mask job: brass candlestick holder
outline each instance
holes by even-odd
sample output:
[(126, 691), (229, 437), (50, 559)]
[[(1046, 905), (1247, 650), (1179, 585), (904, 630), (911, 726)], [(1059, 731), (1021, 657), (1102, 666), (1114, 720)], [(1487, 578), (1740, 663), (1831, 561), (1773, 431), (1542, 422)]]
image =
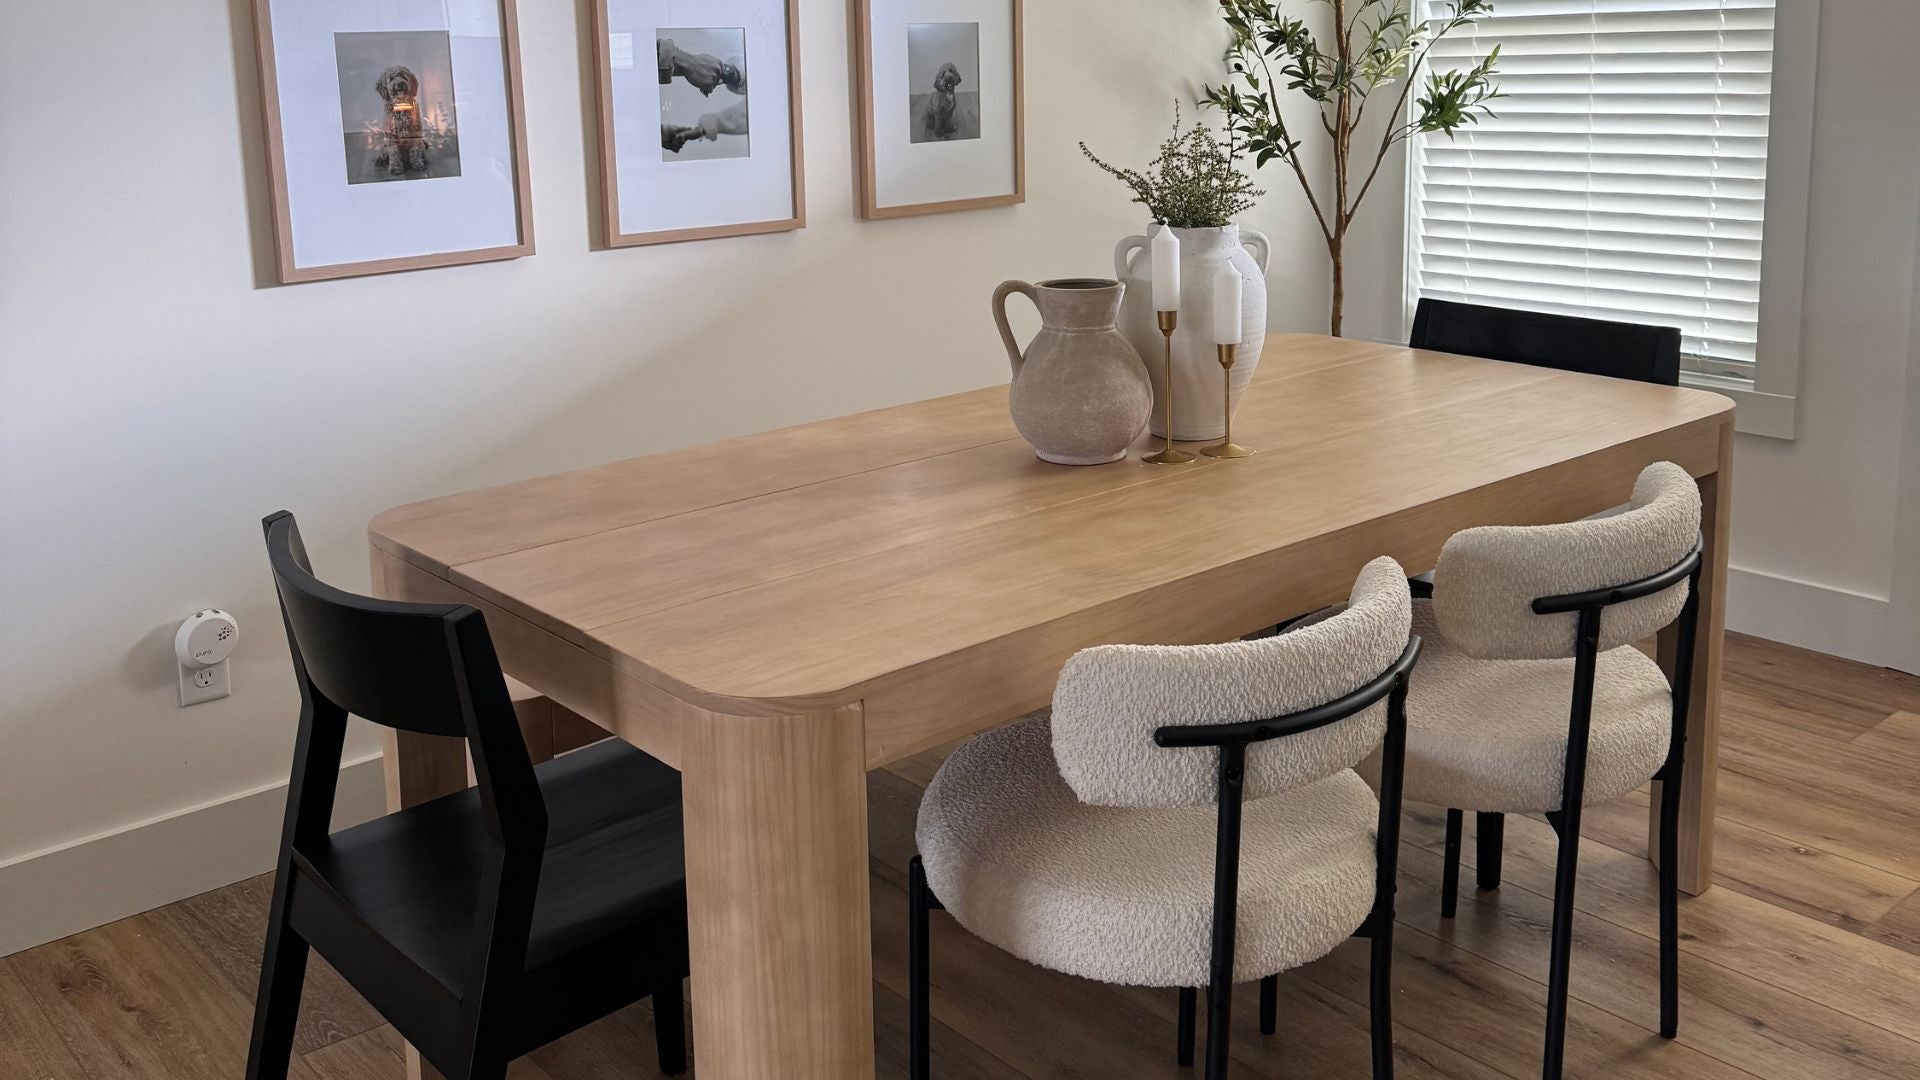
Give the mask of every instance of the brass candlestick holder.
[(1201, 453), (1212, 458), (1234, 459), (1252, 456), (1256, 451), (1234, 443), (1231, 436), (1231, 370), (1237, 358), (1238, 344), (1218, 344), (1218, 359), (1223, 369), (1223, 414), (1225, 425), (1222, 443), (1201, 449)]
[(1163, 450), (1143, 457), (1144, 462), (1165, 465), (1190, 463), (1196, 460), (1194, 454), (1174, 449), (1171, 435), (1173, 412), (1174, 386), (1171, 351), (1171, 341), (1177, 325), (1178, 311), (1158, 311), (1158, 324), (1165, 340), (1165, 392), (1164, 421), (1165, 441)]

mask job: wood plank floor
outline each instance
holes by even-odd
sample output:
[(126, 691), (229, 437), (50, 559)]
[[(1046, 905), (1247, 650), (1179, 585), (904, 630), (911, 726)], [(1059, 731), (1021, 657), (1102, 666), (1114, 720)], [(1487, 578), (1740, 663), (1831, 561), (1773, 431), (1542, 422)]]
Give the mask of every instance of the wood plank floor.
[[(1645, 792), (1589, 813), (1582, 857), (1568, 1055), (1569, 1077), (1827, 1079), (1920, 1077), (1920, 679), (1734, 635), (1728, 659), (1717, 889), (1683, 903), (1681, 1037), (1671, 1044), (1656, 1037), (1654, 873), (1645, 861)], [(0, 960), (0, 1079), (232, 1080), (241, 1075), (270, 879), (261, 877)], [(1503, 888), (1477, 895), (1466, 873), (1460, 915), (1449, 923), (1437, 917), (1442, 816), (1435, 808), (1410, 806), (1406, 826), (1395, 972), (1398, 1075), (1408, 1079), (1537, 1076), (1554, 853), (1551, 829), (1534, 818), (1509, 823)], [(1174, 994), (1101, 986), (1035, 969), (997, 952), (937, 914), (934, 932), (935, 1075), (945, 1080), (1015, 1077), (1192, 1077), (1173, 1065)], [(1252, 993), (1236, 1008), (1235, 1076), (1366, 1077), (1366, 953), (1356, 941), (1281, 981), (1279, 1033), (1262, 1038), (1253, 1025)], [(904, 1076), (906, 983), (904, 871), (919, 793), (940, 758), (936, 751), (871, 777), (877, 1050), (882, 1077)], [(403, 1075), (398, 1036), (329, 968), (310, 971), (292, 1075), (299, 1080), (396, 1080)], [(654, 1076), (651, 1017), (643, 1004), (520, 1061), (515, 1080), (625, 1080)]]

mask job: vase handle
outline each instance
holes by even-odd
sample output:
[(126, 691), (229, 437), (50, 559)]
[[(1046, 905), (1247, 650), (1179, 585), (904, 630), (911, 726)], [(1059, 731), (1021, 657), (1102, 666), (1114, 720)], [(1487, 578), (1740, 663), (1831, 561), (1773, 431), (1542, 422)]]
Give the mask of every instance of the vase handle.
[(1150, 239), (1144, 235), (1135, 234), (1126, 237), (1119, 242), (1114, 252), (1115, 280), (1126, 282), (1134, 252), (1150, 247)]
[(1265, 234), (1257, 230), (1242, 229), (1243, 246), (1253, 249), (1252, 254), (1263, 275), (1267, 272), (1271, 254), (1271, 242)]
[(1038, 306), (1038, 299), (1035, 287), (1025, 281), (1009, 280), (997, 287), (993, 295), (992, 305), (995, 321), (1008, 354), (1013, 375), (1017, 378), (1023, 363), (1023, 357), (1009, 324), (1006, 312), (1006, 300), (1012, 294), (1017, 292), (1025, 295)]

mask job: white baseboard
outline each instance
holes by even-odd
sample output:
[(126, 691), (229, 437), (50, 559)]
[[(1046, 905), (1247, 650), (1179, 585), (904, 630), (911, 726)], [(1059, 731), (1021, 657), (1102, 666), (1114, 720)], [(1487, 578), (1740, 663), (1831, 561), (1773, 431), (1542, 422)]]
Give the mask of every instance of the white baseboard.
[[(272, 870), (276, 858), (288, 786), (284, 781), (158, 818), (0, 863), (0, 956), (4, 956)], [(335, 827), (357, 824), (386, 811), (382, 759), (377, 753), (342, 767), (336, 803)]]
[(1730, 566), (1726, 626), (1730, 630), (1879, 666), (1896, 666), (1897, 643), (1892, 639), (1892, 605), (1890, 599)]

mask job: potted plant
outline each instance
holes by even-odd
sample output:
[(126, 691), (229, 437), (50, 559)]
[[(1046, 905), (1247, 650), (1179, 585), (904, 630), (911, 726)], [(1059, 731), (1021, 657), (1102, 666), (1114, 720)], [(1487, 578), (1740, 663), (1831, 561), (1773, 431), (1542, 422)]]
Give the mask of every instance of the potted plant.
[[(1437, 40), (1493, 11), (1492, 0), (1444, 0), (1439, 18), (1415, 22), (1408, 0), (1329, 0), (1334, 31), (1330, 49), (1299, 19), (1282, 15), (1275, 0), (1220, 0), (1221, 15), (1233, 36), (1224, 58), (1230, 77), (1225, 84), (1204, 89), (1202, 103), (1225, 112), (1230, 137), (1244, 141), (1258, 168), (1277, 158), (1291, 167), (1315, 214), (1332, 262), (1331, 334), (1343, 333), (1345, 242), (1356, 215), (1394, 145), (1417, 134), (1454, 131), (1492, 113), (1488, 102), (1500, 95), (1492, 78), (1500, 52), (1497, 46), (1477, 65), (1457, 70), (1429, 71), (1421, 81), (1414, 78)], [(1332, 183), (1319, 195), (1300, 157), (1301, 140), (1292, 135), (1282, 111), (1282, 97), (1295, 93), (1313, 103), (1331, 147)], [(1377, 135), (1365, 131), (1370, 111), (1380, 129)], [(1417, 80), (1423, 92), (1407, 107)]]
[(1152, 260), (1142, 255), (1160, 229), (1170, 229), (1179, 242), (1180, 320), (1172, 342), (1173, 413), (1172, 438), (1184, 441), (1219, 439), (1227, 424), (1218, 382), (1222, 377), (1211, 324), (1213, 283), (1221, 265), (1230, 263), (1242, 277), (1242, 329), (1239, 356), (1230, 373), (1228, 409), (1234, 407), (1257, 366), (1265, 337), (1267, 299), (1265, 272), (1272, 251), (1267, 236), (1255, 230), (1243, 230), (1232, 220), (1264, 194), (1238, 166), (1239, 150), (1199, 122), (1184, 131), (1177, 105), (1172, 132), (1143, 171), (1116, 166), (1097, 157), (1083, 142), (1080, 148), (1091, 162), (1126, 185), (1152, 218), (1148, 232), (1123, 238), (1115, 251), (1115, 277), (1127, 285), (1119, 321), (1121, 331), (1144, 359), (1154, 388), (1153, 433), (1166, 435), (1167, 366), (1160, 361), (1166, 344), (1154, 310)]

